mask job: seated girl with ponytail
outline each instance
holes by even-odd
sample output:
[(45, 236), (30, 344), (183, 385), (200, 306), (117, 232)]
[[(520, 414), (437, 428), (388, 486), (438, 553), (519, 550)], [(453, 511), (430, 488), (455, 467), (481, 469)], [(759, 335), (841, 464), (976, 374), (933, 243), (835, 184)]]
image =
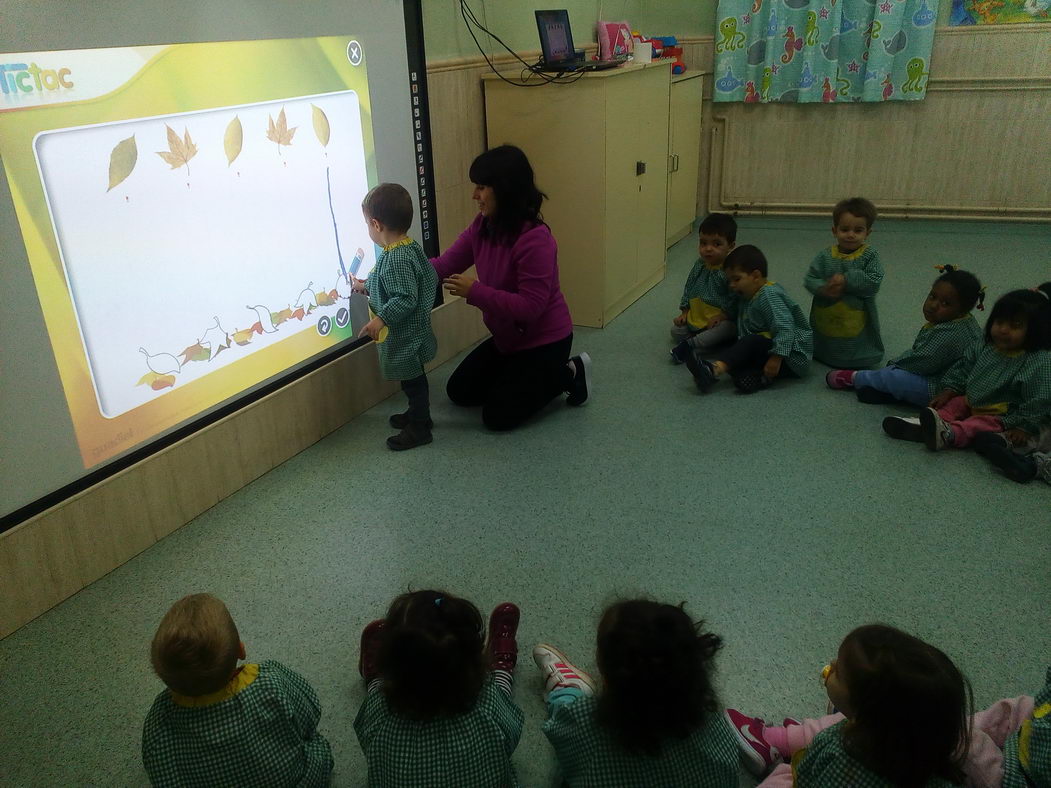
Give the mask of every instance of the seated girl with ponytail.
[(893, 359), (883, 368), (876, 370), (832, 370), (826, 376), (826, 384), (833, 389), (854, 389), (859, 401), (872, 404), (889, 404), (900, 400), (923, 408), (941, 389), (940, 378), (972, 346), (981, 340), (982, 330), (971, 313), (973, 308), (984, 309), (984, 288), (973, 274), (950, 265), (936, 266), (942, 273), (934, 282), (922, 306), (925, 323), (920, 329), (911, 349)]
[(542, 728), (554, 749), (563, 779), (568, 786), (696, 786), (736, 788), (738, 784), (739, 747), (736, 733), (720, 709), (712, 681), (715, 654), (723, 644), (718, 636), (703, 630), (704, 622), (694, 622), (680, 607), (641, 599), (615, 603), (604, 612), (598, 630), (596, 657), (603, 688), (596, 695), (596, 682), (551, 645), (541, 644), (534, 649), (534, 660), (546, 677), (545, 696), (550, 716)]
[(503, 603), (492, 610), (486, 642), (482, 616), (472, 603), (442, 591), (427, 590), (403, 594), (393, 601), (385, 618), (371, 623), (362, 632), (359, 671), (367, 683), (368, 694), (355, 719), (354, 728), (368, 764), (368, 786), (420, 786), (457, 788), (518, 785), (510, 758), (523, 731), (523, 713), (511, 699), (512, 677), (517, 657), (516, 635), (520, 614), (515, 604)]

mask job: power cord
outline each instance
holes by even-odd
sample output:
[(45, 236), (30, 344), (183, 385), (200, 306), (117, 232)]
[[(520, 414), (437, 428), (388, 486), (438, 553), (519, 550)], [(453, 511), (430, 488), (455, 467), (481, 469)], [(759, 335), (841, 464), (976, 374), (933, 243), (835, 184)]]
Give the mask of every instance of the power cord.
[[(468, 31), (475, 43), (479, 51), (493, 72), (503, 81), (511, 85), (519, 87), (541, 87), (547, 84), (571, 84), (580, 79), (584, 76), (584, 72), (556, 72), (552, 74), (546, 73), (539, 70), (539, 63), (531, 64), (523, 59), (501, 39), (480, 23), (474, 13), (465, 0), (460, 0), (461, 15)], [(497, 69), (489, 56), (482, 47), (473, 29), (472, 25), (498, 43), (518, 61), (522, 64), (523, 70), (518, 82), (507, 78)], [(540, 81), (533, 82), (527, 81), (533, 77), (537, 77)]]

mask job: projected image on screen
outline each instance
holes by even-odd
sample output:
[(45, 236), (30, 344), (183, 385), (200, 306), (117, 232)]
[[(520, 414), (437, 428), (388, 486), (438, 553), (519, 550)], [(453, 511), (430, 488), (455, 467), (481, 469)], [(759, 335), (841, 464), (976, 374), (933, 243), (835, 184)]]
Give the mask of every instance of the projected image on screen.
[(325, 38), (190, 44), (32, 54), (23, 58), (61, 66), (77, 94), (14, 95), (18, 111), (0, 111), (0, 147), (55, 358), (85, 467), (91, 467), (350, 340), (369, 317), (361, 296), (351, 295), (350, 276), (365, 278), (376, 260), (359, 205), (376, 177), (365, 47), (350, 36)]
[(372, 265), (372, 248), (357, 209), (368, 185), (357, 95), (352, 91), (40, 134), (36, 142), (37, 157), (95, 393), (102, 414), (110, 419), (303, 331), (325, 336), (350, 323), (348, 274), (360, 276)]

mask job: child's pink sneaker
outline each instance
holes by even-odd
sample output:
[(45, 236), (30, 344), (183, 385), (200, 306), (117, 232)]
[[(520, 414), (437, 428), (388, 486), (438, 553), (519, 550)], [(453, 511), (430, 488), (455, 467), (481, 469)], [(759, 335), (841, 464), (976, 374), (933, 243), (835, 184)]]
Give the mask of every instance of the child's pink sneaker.
[(746, 766), (751, 773), (757, 777), (762, 777), (776, 765), (782, 762), (781, 754), (776, 748), (766, 743), (763, 734), (765, 723), (761, 719), (748, 717), (734, 709), (725, 709), (725, 716), (737, 735), (742, 756)]
[(854, 388), (853, 382), (855, 374), (855, 370), (832, 370), (826, 374), (826, 384), (830, 389), (839, 390), (850, 389)]

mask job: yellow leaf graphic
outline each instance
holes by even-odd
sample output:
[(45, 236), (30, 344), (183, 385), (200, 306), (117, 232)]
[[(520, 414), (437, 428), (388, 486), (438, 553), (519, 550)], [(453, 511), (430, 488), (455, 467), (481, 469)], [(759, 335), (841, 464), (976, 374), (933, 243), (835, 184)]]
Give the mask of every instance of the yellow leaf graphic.
[(184, 129), (184, 138), (180, 139), (171, 127), (166, 124), (169, 151), (156, 152), (174, 170), (186, 164), (188, 171), (188, 163), (197, 153), (197, 148), (191, 139), (188, 130)]
[(240, 119), (236, 116), (228, 125), (224, 137), (224, 147), (226, 155), (228, 159), (228, 167), (238, 157), (242, 149), (243, 141), (243, 131)]
[(111, 190), (129, 176), (133, 170), (137, 161), (137, 145), (133, 136), (119, 142), (112, 150), (109, 167), (109, 185), (106, 192)]
[(312, 119), (315, 132), (319, 140), (323, 147), (327, 146), (330, 138), (330, 125), (327, 116), (320, 108), (312, 104)]
[(269, 120), (268, 130), (266, 135), (269, 140), (277, 143), (280, 154), (280, 146), (290, 146), (292, 139), (297, 127), (288, 128), (284, 108), (280, 111), (276, 124), (272, 116), (268, 116)]

